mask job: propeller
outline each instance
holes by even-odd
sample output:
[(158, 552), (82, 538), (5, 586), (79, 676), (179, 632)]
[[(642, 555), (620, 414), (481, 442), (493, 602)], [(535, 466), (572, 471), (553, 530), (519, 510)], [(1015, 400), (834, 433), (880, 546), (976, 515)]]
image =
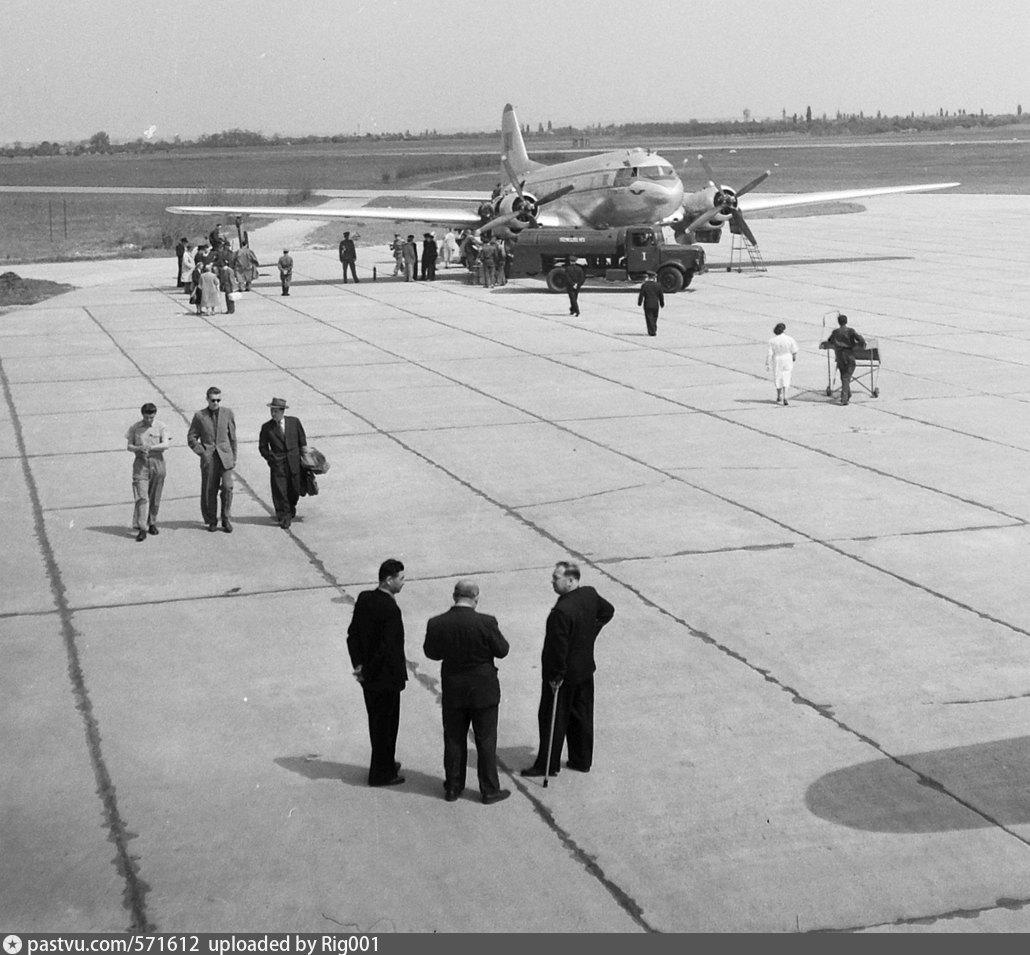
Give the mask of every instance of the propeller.
[(736, 229), (753, 245), (757, 245), (757, 241), (737, 204), (739, 197), (751, 191), (767, 179), (771, 172), (767, 170), (737, 190), (727, 186), (718, 184), (713, 171), (702, 154), (698, 158), (709, 178), (710, 184), (716, 191), (713, 197), (713, 209), (699, 216), (682, 231), (689, 232), (705, 224), (717, 215), (722, 215), (730, 219)]
[(524, 192), (525, 180), (519, 181), (507, 155), (501, 157), (503, 166), (518, 198), (513, 203), (512, 211), (496, 217), (485, 222), (479, 227), (478, 232), (490, 231), (518, 219), (532, 228), (537, 226), (536, 215), (540, 208), (573, 191), (574, 186), (570, 184), (553, 191), (538, 199)]

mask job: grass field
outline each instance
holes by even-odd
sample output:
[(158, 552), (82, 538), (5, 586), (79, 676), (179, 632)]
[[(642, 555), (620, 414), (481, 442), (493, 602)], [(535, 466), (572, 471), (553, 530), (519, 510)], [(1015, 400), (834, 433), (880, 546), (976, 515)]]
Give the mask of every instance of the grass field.
[[(166, 214), (163, 209), (171, 204), (255, 203), (255, 195), (233, 196), (233, 190), (282, 189), (293, 195), (261, 196), (262, 205), (293, 204), (316, 189), (415, 189), (428, 187), (489, 192), (499, 173), (493, 163), (497, 146), (491, 137), (433, 145), (425, 142), (372, 144), (354, 143), (212, 151), (206, 150), (147, 156), (97, 156), (0, 159), (0, 184), (15, 186), (158, 187), (169, 191), (161, 195), (0, 194), (0, 266), (32, 261), (113, 256), (167, 255), (179, 235), (200, 237), (214, 224)], [(800, 137), (790, 142), (779, 137), (727, 139), (650, 144), (677, 167), (688, 192), (707, 184), (696, 155), (702, 151), (722, 182), (738, 187), (767, 168), (773, 173), (761, 189), (771, 192), (796, 192), (936, 181), (961, 181), (959, 191), (986, 194), (1030, 194), (1030, 140), (993, 138), (966, 133), (947, 140), (934, 136), (810, 141)], [(589, 150), (574, 151), (550, 140), (529, 140), (530, 153), (553, 160), (635, 144), (595, 141)], [(332, 244), (347, 225), (336, 221), (311, 237), (316, 244)], [(391, 223), (369, 223), (365, 237), (377, 244), (396, 230)], [(420, 235), (428, 226), (409, 229)], [(357, 222), (350, 231), (363, 230)]]

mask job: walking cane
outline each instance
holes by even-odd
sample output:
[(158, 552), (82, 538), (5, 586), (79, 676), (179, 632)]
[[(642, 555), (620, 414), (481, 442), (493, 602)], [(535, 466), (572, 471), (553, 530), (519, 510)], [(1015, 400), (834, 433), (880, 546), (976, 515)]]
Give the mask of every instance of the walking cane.
[(547, 789), (548, 783), (548, 778), (550, 774), (550, 765), (553, 747), (553, 740), (558, 699), (558, 692), (563, 681), (561, 679), (549, 682), (553, 692), (553, 701), (547, 755), (547, 761), (545, 765), (545, 769), (543, 787)]

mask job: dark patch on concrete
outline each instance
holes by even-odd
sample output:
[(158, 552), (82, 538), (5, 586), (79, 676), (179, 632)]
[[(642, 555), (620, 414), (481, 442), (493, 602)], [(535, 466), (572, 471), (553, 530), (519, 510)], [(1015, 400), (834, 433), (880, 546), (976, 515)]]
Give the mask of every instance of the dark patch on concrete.
[(34, 530), (56, 607), (68, 662), (68, 672), (75, 706), (83, 721), (88, 753), (102, 807), (105, 827), (115, 848), (114, 866), (124, 882), (123, 903), (130, 916), (129, 932), (146, 932), (155, 930), (146, 913), (146, 897), (151, 887), (139, 876), (138, 857), (129, 853), (129, 841), (137, 836), (128, 830), (119, 808), (114, 784), (106, 764), (101, 746), (102, 734), (85, 681), (78, 645), (80, 635), (75, 627), (60, 569), (47, 533), (37, 485), (27, 458), (21, 422), (14, 403), (7, 375), (0, 358), (0, 380), (9, 412), (33, 513)]
[(939, 705), (966, 705), (1009, 701), (1030, 698), (1030, 692), (1019, 694), (1015, 694), (998, 697), (991, 697), (980, 699), (956, 700), (944, 701)]
[(810, 930), (814, 933), (856, 932), (891, 926), (918, 925), (934, 925), (939, 922), (957, 919), (976, 919), (982, 915), (1002, 909), (1012, 911), (1018, 911), (1030, 905), (1030, 899), (1012, 899), (1003, 897), (996, 900), (994, 904), (971, 908), (956, 909), (928, 916), (901, 917), (893, 921), (860, 926), (852, 926), (844, 928), (825, 928)]
[(0, 275), (0, 309), (11, 306), (34, 304), (75, 289), (73, 285), (37, 279), (24, 279), (15, 273), (8, 271)]

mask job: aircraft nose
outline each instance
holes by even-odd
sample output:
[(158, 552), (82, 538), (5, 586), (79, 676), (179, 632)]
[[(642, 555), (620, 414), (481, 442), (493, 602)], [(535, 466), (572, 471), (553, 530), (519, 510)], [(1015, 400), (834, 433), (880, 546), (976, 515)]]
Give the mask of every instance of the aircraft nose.
[(636, 180), (629, 189), (634, 196), (641, 197), (646, 196), (655, 206), (672, 212), (682, 204), (684, 193), (682, 182), (677, 178), (661, 182)]

